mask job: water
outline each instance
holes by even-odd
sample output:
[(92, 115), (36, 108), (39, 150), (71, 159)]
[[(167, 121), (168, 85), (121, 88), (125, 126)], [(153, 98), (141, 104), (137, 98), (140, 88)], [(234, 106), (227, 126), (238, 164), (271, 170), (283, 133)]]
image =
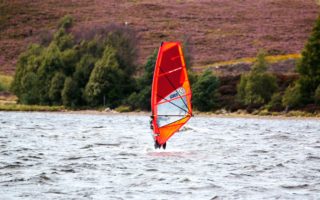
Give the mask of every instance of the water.
[(154, 150), (149, 130), (149, 116), (135, 115), (104, 115), (14, 112), (0, 112), (0, 199), (136, 199), (274, 199), (320, 199), (320, 120), (227, 118), (209, 117), (194, 117), (185, 129), (173, 136), (167, 145), (167, 150)]

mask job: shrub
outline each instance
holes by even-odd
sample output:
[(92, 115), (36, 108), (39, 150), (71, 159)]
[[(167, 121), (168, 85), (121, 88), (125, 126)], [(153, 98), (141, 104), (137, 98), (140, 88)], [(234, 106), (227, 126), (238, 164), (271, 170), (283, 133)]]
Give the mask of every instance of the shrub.
[(219, 81), (217, 77), (213, 76), (211, 71), (210, 70), (206, 70), (201, 74), (196, 82), (195, 82), (192, 87), (193, 97), (192, 103), (193, 101), (193, 106), (200, 111), (211, 111), (213, 108), (217, 107), (217, 89), (219, 85)]
[(273, 111), (278, 111), (278, 112), (283, 110), (284, 108), (282, 104), (282, 95), (279, 93), (274, 93), (272, 96), (272, 97), (270, 101), (266, 107), (268, 110)]
[(272, 75), (266, 72), (267, 68), (267, 63), (265, 59), (265, 55), (263, 52), (259, 52), (257, 59), (254, 65), (249, 74), (245, 74), (241, 76), (240, 82), (237, 87), (237, 97), (239, 101), (245, 105), (250, 106), (260, 106), (269, 102), (273, 94), (278, 88), (276, 78)]
[(282, 105), (286, 107), (286, 110), (290, 109), (288, 108), (293, 108), (297, 107), (301, 104), (302, 100), (302, 97), (300, 91), (301, 91), (300, 86), (299, 84), (295, 84), (290, 86), (286, 89), (286, 90), (283, 97), (282, 101)]

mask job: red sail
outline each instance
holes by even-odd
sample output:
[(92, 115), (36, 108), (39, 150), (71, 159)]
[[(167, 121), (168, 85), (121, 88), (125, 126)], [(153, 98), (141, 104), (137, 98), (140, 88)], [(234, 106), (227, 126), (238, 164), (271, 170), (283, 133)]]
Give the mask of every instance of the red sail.
[(161, 145), (163, 144), (189, 120), (192, 115), (191, 100), (191, 91), (185, 63), (181, 46), (179, 42), (163, 42), (160, 46), (154, 72), (152, 88), (151, 104), (152, 114), (154, 118), (153, 123), (153, 129), (155, 136), (155, 140)]

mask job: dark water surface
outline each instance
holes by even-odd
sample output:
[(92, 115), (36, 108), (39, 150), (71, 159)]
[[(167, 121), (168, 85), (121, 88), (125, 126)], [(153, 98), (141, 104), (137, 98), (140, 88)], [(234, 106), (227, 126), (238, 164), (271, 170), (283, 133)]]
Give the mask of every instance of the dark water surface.
[(320, 199), (320, 120), (223, 118), (213, 117), (196, 117), (191, 120), (187, 127), (173, 137), (167, 144), (167, 150), (154, 150), (149, 128), (149, 116), (129, 115), (102, 115), (16, 112), (0, 112), (0, 199), (140, 199), (279, 199)]

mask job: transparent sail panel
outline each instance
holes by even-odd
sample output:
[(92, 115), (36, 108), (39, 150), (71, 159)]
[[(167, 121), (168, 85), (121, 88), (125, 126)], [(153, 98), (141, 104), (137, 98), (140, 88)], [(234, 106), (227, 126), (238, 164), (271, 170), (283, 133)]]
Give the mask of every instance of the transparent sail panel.
[[(180, 88), (170, 94), (163, 100), (162, 100), (158, 106), (157, 111), (158, 118), (157, 122), (159, 127), (161, 127), (179, 120), (183, 118), (188, 112), (187, 101), (185, 96), (181, 98), (181, 95), (184, 95), (185, 93), (183, 88)], [(168, 100), (168, 102), (164, 101)]]

